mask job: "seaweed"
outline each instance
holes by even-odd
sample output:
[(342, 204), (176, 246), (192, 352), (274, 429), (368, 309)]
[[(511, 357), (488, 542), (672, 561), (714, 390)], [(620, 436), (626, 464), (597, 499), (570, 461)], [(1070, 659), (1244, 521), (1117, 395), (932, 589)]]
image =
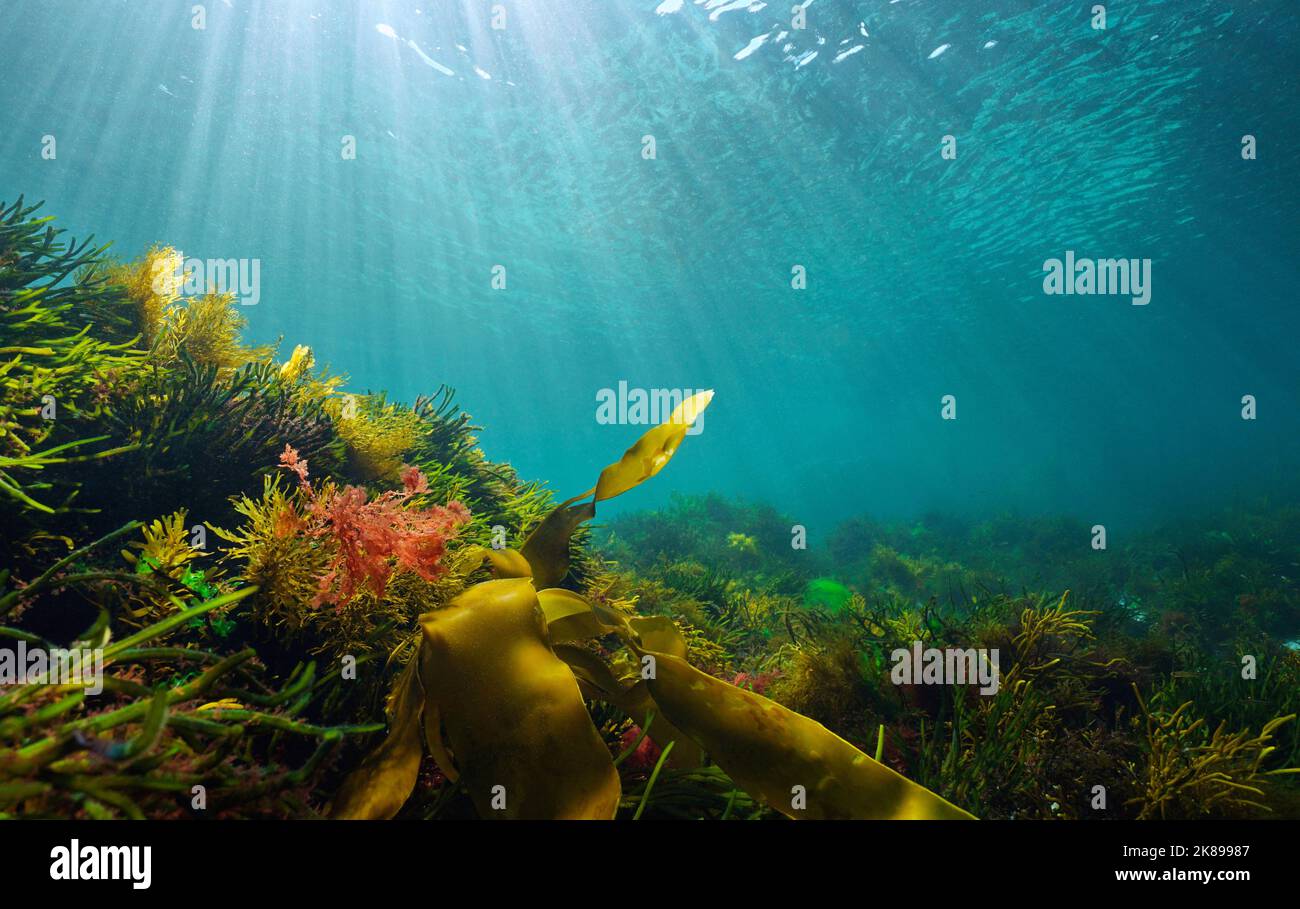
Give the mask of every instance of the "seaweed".
[[(971, 818), (969, 814), (877, 762), (823, 726), (747, 689), (713, 678), (686, 662), (686, 641), (670, 619), (630, 616), (557, 587), (568, 575), (572, 531), (595, 514), (595, 504), (623, 493), (660, 472), (676, 452), (691, 421), (708, 406), (712, 391), (684, 401), (665, 422), (644, 434), (618, 461), (603, 469), (594, 489), (561, 503), (531, 534), (514, 560), (483, 553), (499, 577), (471, 586), (448, 605), (422, 614), (420, 647), (388, 698), (392, 725), (385, 741), (349, 776), (332, 808), (332, 816), (349, 819), (393, 817), (415, 787), (423, 745), (450, 779), (461, 781), (482, 817), (609, 819), (617, 813), (622, 791), (615, 764), (583, 701), (583, 691), (620, 708), (643, 727), (661, 750), (633, 817), (639, 819), (663, 766), (676, 749), (689, 749), (686, 767), (699, 766), (705, 752), (748, 796), (792, 818)], [(585, 648), (561, 645), (612, 635), (621, 639), (643, 670), (638, 678), (619, 677), (616, 667)]]
[[(181, 600), (166, 591), (158, 592), (175, 606), (172, 614), (110, 644), (100, 643), (100, 696), (87, 684), (90, 667), (84, 663), (72, 679), (28, 673), (0, 694), (0, 813), (30, 817), (185, 817), (186, 805), (221, 815), (311, 816), (313, 812), (303, 793), (344, 736), (369, 731), (365, 726), (320, 726), (298, 716), (313, 694), (315, 664), (301, 664), (279, 689), (269, 684), (257, 667), (252, 649), (223, 654), (163, 642), (206, 614), (231, 607), (254, 591), (251, 587), (204, 599)], [(0, 591), (0, 614), (25, 608), (52, 586), (84, 586), (110, 582), (150, 586), (145, 578), (110, 573), (65, 571), (72, 559), (55, 565), (29, 586)], [(283, 763), (294, 749), (283, 746), (285, 736), (315, 743), (297, 767)], [(73, 554), (81, 557), (135, 527), (127, 526)], [(7, 627), (0, 634), (34, 645), (50, 643)], [(185, 679), (189, 666), (197, 671)]]
[(1210, 732), (1205, 720), (1194, 715), (1193, 702), (1187, 700), (1174, 709), (1141, 701), (1147, 748), (1145, 770), (1141, 775), (1142, 793), (1130, 801), (1139, 807), (1138, 819), (1211, 816), (1238, 813), (1251, 809), (1271, 810), (1263, 801), (1269, 781), (1280, 774), (1300, 773), (1300, 767), (1267, 768), (1266, 761), (1276, 748), (1270, 743), (1279, 729), (1297, 718), (1295, 714), (1272, 718), (1253, 734), (1247, 729), (1229, 733), (1225, 720)]
[(105, 390), (140, 367), (142, 357), (130, 340), (116, 343), (91, 336), (89, 325), (79, 325), (74, 314), (91, 299), (104, 299), (107, 308), (125, 305), (98, 282), (68, 282), (69, 277), (101, 256), (104, 248), (91, 246), (92, 240), (64, 240), (49, 218), (34, 217), (40, 205), (27, 205), (21, 197), (13, 203), (0, 203), (0, 359), (0, 494), (0, 505), (6, 520), (31, 520), (29, 512), (49, 514), (69, 508), (76, 492), (56, 489), (48, 475), (70, 465), (111, 457), (133, 447), (128, 443), (114, 442), (109, 436), (82, 430), (103, 412)]
[[(21, 198), (0, 208), (0, 637), (40, 653), (81, 650), (103, 655), (102, 694), (46, 672), (0, 688), (0, 815), (19, 817), (575, 817), (748, 819), (862, 817), (1148, 818), (1250, 816), (1287, 808), (1300, 751), (1300, 586), (1293, 571), (1300, 507), (1262, 503), (1133, 535), (1101, 559), (1079, 543), (1082, 522), (1063, 517), (930, 515), (901, 523), (856, 516), (811, 551), (790, 546), (793, 520), (767, 504), (713, 495), (675, 496), (666, 509), (627, 514), (592, 532), (597, 507), (663, 471), (712, 393), (699, 394), (603, 469), (589, 491), (564, 501), (481, 451), (477, 427), (446, 385), (408, 405), (379, 392), (354, 393), (304, 345), (249, 346), (236, 302), (212, 289), (186, 297), (172, 280), (178, 254), (161, 243), (134, 261), (117, 261), (91, 239), (72, 240)], [(892, 655), (921, 641), (928, 647), (1001, 652), (998, 689), (893, 682)]]

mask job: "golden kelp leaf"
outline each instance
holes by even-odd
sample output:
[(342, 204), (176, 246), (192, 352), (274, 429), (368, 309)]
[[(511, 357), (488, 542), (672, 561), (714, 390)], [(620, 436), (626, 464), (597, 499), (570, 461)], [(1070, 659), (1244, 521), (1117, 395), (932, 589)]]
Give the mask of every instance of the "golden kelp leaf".
[(629, 619), (629, 625), (639, 636), (641, 648), (648, 651), (670, 654), (682, 659), (686, 658), (687, 649), (686, 640), (674, 622), (666, 616), (637, 616)]
[(531, 568), (536, 589), (556, 588), (568, 573), (570, 560), (569, 546), (572, 534), (580, 524), (595, 516), (595, 501), (573, 506), (573, 503), (591, 493), (585, 493), (562, 503), (548, 515), (529, 536), (522, 547), (521, 554)]
[(704, 749), (693, 739), (672, 723), (669, 717), (653, 701), (647, 682), (643, 680), (627, 690), (619, 706), (633, 718), (641, 728), (648, 728), (647, 735), (662, 751), (673, 745), (666, 762), (668, 766), (678, 769), (689, 769), (701, 767), (704, 762)]
[(585, 696), (601, 699), (623, 708), (626, 685), (615, 677), (609, 666), (594, 652), (580, 645), (567, 643), (553, 645), (553, 650), (557, 656), (568, 665), (579, 682)]
[(338, 819), (389, 819), (397, 813), (408, 798), (416, 783), (423, 754), (420, 717), (424, 699), (417, 674), (417, 658), (413, 658), (400, 675), (389, 698), (390, 728), (386, 738), (345, 780), (334, 800), (331, 816)]
[[(433, 759), (445, 776), (453, 783), (459, 780), (459, 773), (454, 757), (448, 749), (442, 737), (441, 714), (436, 702), (426, 700), (424, 711), (424, 720), (425, 742)], [(423, 648), (420, 655), (423, 656)]]
[(578, 819), (612, 819), (622, 791), (609, 751), (590, 719), (572, 671), (550, 648), (541, 607), (532, 584), (527, 579), (504, 579), (480, 583), (461, 593), (446, 606), (419, 617), (424, 636), (419, 670), (426, 695), (436, 712), (465, 787), (481, 815), (489, 818)]
[(590, 640), (620, 630), (624, 624), (608, 615), (608, 611), (596, 612), (590, 603), (576, 593), (560, 588), (549, 588), (536, 592), (546, 620), (551, 644)]
[[(712, 759), (747, 793), (793, 819), (973, 819), (973, 816), (876, 761), (818, 723), (754, 693), (713, 678), (670, 654), (655, 654), (655, 677), (646, 682), (654, 702), (667, 718), (700, 744)], [(801, 791), (807, 799), (803, 809), (794, 807), (794, 800)]]
[[(680, 769), (699, 767), (703, 764), (703, 751), (697, 743), (678, 729), (656, 708), (644, 680), (632, 685), (610, 684), (613, 675), (593, 653), (583, 650), (591, 659), (575, 658), (557, 648), (556, 653), (569, 664), (579, 678), (605, 685), (603, 698), (628, 714), (643, 729), (649, 721), (648, 737), (662, 750), (673, 742), (673, 749), (666, 762), (669, 766)], [(605, 634), (615, 629), (613, 625), (618, 622), (635, 633), (643, 649), (672, 655), (685, 659), (687, 648), (685, 639), (674, 622), (666, 616), (612, 616), (607, 612), (599, 614), (605, 622), (596, 622)], [(599, 663), (604, 670), (604, 676), (596, 676), (592, 661)]]
[(587, 603), (602, 624), (610, 630), (618, 633), (626, 639), (631, 633), (628, 623), (629, 616), (606, 604), (596, 601), (592, 601)]
[(649, 729), (647, 736), (662, 750), (675, 743), (666, 764), (677, 769), (688, 769), (702, 766), (703, 752), (699, 745), (671, 724), (654, 705), (645, 682), (640, 680), (632, 684), (616, 679), (609, 667), (598, 655), (584, 647), (568, 644), (557, 644), (554, 648), (556, 655), (570, 666), (586, 696), (606, 701), (630, 716), (640, 727)]
[(484, 560), (488, 562), (493, 576), (497, 578), (527, 578), (532, 576), (532, 569), (525, 557), (517, 550), (505, 548), (499, 550), (478, 546), (466, 548), (467, 557), (472, 560), (469, 564), (471, 570), (480, 566)]
[(681, 402), (666, 421), (645, 433), (627, 450), (619, 461), (606, 467), (601, 473), (595, 491), (595, 502), (603, 501), (619, 495), (658, 473), (671, 458), (681, 443), (688, 428), (705, 411), (715, 392), (708, 390), (694, 395)]
[[(529, 566), (537, 589), (557, 587), (568, 573), (570, 561), (570, 540), (576, 527), (595, 516), (595, 503), (617, 496), (659, 472), (677, 449), (693, 421), (701, 415), (713, 397), (712, 390), (692, 395), (677, 406), (666, 422), (648, 431), (614, 464), (607, 466), (602, 472), (595, 488), (565, 501), (555, 508), (531, 533), (521, 549), (522, 556)], [(594, 493), (593, 501), (578, 505), (573, 504)]]
[[(704, 752), (698, 743), (680, 731), (662, 712), (657, 710), (646, 683), (642, 682), (634, 693), (629, 695), (630, 711), (640, 725), (644, 726), (650, 712), (654, 710), (657, 714), (649, 726), (648, 737), (662, 750), (671, 742), (675, 744), (666, 763), (677, 768), (693, 768), (703, 765)], [(686, 640), (675, 623), (667, 616), (639, 616), (629, 619), (629, 626), (636, 632), (643, 650), (670, 655), (685, 660), (687, 651)]]

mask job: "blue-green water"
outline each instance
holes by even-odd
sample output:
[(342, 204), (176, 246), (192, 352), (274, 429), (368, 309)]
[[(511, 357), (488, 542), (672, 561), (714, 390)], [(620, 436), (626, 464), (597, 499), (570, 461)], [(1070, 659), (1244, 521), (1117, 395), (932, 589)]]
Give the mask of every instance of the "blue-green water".
[[(493, 4), (472, 0), (350, 3), (298, 0), (217, 0), (203, 4), (203, 29), (189, 0), (4, 0), (0, 28), (0, 197), (42, 198), (67, 228), (112, 240), (123, 257), (163, 241), (194, 257), (260, 259), (260, 303), (245, 309), (254, 340), (309, 344), (359, 391), (385, 389), (402, 401), (449, 383), (481, 426), (484, 451), (570, 495), (641, 431), (595, 419), (600, 388), (716, 389), (703, 432), (671, 466), (672, 478), (611, 505), (608, 512), (654, 504), (674, 490), (742, 493), (774, 502), (818, 533), (849, 514), (913, 515), (928, 510), (1062, 512), (1118, 526), (1237, 496), (1290, 496), (1299, 462), (1297, 332), (1300, 10), (1293, 0), (1133, 0), (1108, 4), (1106, 29), (1092, 28), (1090, 4), (1052, 0), (810, 0), (798, 30), (786, 3), (635, 0), (505, 1), (505, 28), (493, 29)], [(1128, 296), (1044, 295), (1043, 263), (1070, 250), (1080, 257), (1151, 259), (1150, 304), (1135, 307)], [(1242, 420), (1242, 396), (1255, 395), (1259, 419)], [(941, 419), (942, 396), (955, 396), (957, 420)], [(796, 265), (807, 271), (807, 289), (791, 287)], [(505, 266), (506, 288), (493, 288), (493, 267)]]

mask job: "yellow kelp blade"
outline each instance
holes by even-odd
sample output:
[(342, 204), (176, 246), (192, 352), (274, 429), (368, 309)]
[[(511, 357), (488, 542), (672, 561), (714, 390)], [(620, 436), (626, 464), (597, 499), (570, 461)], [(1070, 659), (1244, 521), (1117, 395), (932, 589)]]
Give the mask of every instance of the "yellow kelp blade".
[(483, 818), (572, 819), (608, 819), (614, 816), (622, 790), (609, 750), (591, 721), (572, 671), (551, 650), (538, 596), (526, 578), (486, 581), (467, 589), (445, 606), (419, 617), (424, 637), (419, 672), (428, 701), (438, 713), (447, 745), (458, 767), (461, 781)]
[[(671, 742), (675, 743), (667, 764), (679, 768), (692, 768), (702, 766), (705, 754), (699, 744), (676, 728), (662, 712), (657, 711), (647, 685), (643, 682), (628, 695), (629, 707), (643, 727), (651, 711), (658, 713), (649, 725), (648, 737), (663, 750)], [(667, 616), (636, 616), (629, 619), (629, 626), (636, 634), (643, 649), (660, 654), (668, 654), (685, 661), (687, 653), (687, 643), (678, 626)]]
[(704, 751), (696, 741), (674, 725), (668, 717), (655, 704), (645, 681), (641, 681), (626, 691), (620, 703), (615, 704), (630, 715), (640, 727), (647, 730), (647, 737), (662, 751), (673, 745), (665, 764), (676, 769), (692, 769), (701, 767), (704, 763)]
[(496, 578), (527, 578), (532, 576), (532, 568), (521, 552), (510, 548), (494, 549), (479, 546), (467, 547), (466, 557), (469, 561), (466, 573), (482, 565), (484, 561), (488, 562), (491, 573)]
[(569, 643), (554, 644), (553, 649), (556, 655), (569, 666), (578, 681), (584, 696), (601, 699), (622, 708), (625, 685), (616, 678), (608, 665), (594, 652), (581, 645)]
[(686, 641), (677, 625), (667, 616), (634, 616), (629, 619), (628, 624), (635, 631), (642, 649), (658, 653), (665, 653), (686, 660), (687, 650)]
[(648, 737), (662, 750), (674, 743), (666, 764), (679, 769), (694, 768), (703, 765), (703, 753), (699, 745), (671, 724), (662, 714), (656, 715), (655, 707), (645, 683), (620, 682), (601, 658), (586, 648), (574, 646), (574, 642), (589, 640), (615, 632), (627, 639), (634, 636), (648, 649), (669, 653), (685, 659), (686, 641), (672, 620), (663, 616), (626, 616), (602, 604), (594, 604), (567, 590), (553, 589), (538, 592), (556, 655), (569, 665), (580, 683), (587, 683), (585, 694), (607, 701), (625, 712), (642, 728), (648, 728)]
[(390, 727), (387, 737), (347, 778), (334, 799), (331, 816), (340, 819), (389, 819), (399, 811), (415, 786), (423, 754), (420, 719), (423, 697), (416, 672), (418, 658), (413, 658), (400, 675), (389, 698)]
[(703, 765), (703, 752), (697, 743), (675, 727), (657, 709), (643, 680), (633, 684), (616, 678), (610, 668), (597, 654), (586, 648), (572, 643), (558, 643), (553, 646), (555, 654), (569, 666), (578, 680), (584, 696), (605, 701), (613, 705), (628, 715), (643, 729), (648, 728), (647, 736), (663, 751), (671, 742), (674, 746), (667, 760), (667, 765), (678, 769), (691, 769)]
[[(676, 451), (691, 424), (701, 415), (713, 397), (713, 391), (704, 391), (684, 400), (673, 411), (668, 420), (645, 433), (618, 461), (603, 470), (595, 488), (561, 503), (535, 528), (521, 548), (521, 556), (530, 568), (537, 589), (558, 587), (568, 573), (570, 562), (570, 540), (577, 526), (595, 516), (595, 504), (621, 494), (659, 472)], [(573, 504), (594, 493), (593, 501), (582, 504)], [(522, 576), (516, 574), (506, 575), (499, 572), (497, 576)]]
[(563, 502), (546, 517), (529, 536), (522, 547), (521, 555), (531, 569), (536, 589), (556, 588), (568, 573), (570, 561), (570, 540), (573, 533), (580, 524), (595, 516), (595, 501), (577, 505), (571, 504), (591, 493), (589, 492)]
[(609, 634), (623, 631), (626, 626), (625, 620), (607, 608), (597, 611), (592, 604), (577, 594), (561, 588), (538, 590), (537, 594), (546, 621), (550, 640), (553, 645), (591, 640)]
[(424, 715), (425, 744), (438, 767), (451, 782), (459, 781), (459, 772), (454, 757), (448, 749), (442, 737), (441, 714), (436, 702), (426, 701)]
[[(687, 646), (679, 628), (666, 616), (623, 616), (605, 607), (591, 604), (575, 594), (562, 590), (538, 592), (549, 622), (555, 653), (569, 665), (578, 679), (594, 690), (588, 693), (612, 704), (627, 714), (642, 728), (648, 728), (647, 736), (662, 750), (673, 744), (666, 764), (677, 769), (697, 768), (703, 764), (703, 751), (697, 743), (678, 729), (656, 708), (645, 681), (618, 681), (601, 658), (587, 649), (572, 646), (572, 640), (586, 640), (616, 631), (626, 639), (636, 638), (644, 649), (686, 658)], [(585, 606), (589, 614), (581, 614)]]
[(646, 682), (656, 707), (674, 724), (700, 744), (708, 754), (746, 793), (793, 819), (974, 819), (970, 814), (879, 763), (816, 722), (756, 694), (711, 677), (671, 654), (650, 654), (655, 657), (654, 677)]
[(619, 495), (658, 473), (669, 461), (681, 443), (688, 428), (705, 411), (715, 392), (708, 390), (694, 395), (686, 399), (673, 411), (668, 420), (645, 433), (627, 450), (619, 461), (606, 467), (601, 473), (595, 491), (595, 502), (603, 501)]

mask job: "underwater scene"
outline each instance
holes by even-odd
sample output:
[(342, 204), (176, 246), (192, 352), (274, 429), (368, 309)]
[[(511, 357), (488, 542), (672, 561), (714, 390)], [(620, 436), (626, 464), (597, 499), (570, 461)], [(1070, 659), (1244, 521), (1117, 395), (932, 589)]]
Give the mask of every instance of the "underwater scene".
[(1300, 216), (1300, 7), (1288, 0), (109, 0), (1, 0), (0, 37), (0, 818), (62, 820), (1056, 820), (1300, 819)]

